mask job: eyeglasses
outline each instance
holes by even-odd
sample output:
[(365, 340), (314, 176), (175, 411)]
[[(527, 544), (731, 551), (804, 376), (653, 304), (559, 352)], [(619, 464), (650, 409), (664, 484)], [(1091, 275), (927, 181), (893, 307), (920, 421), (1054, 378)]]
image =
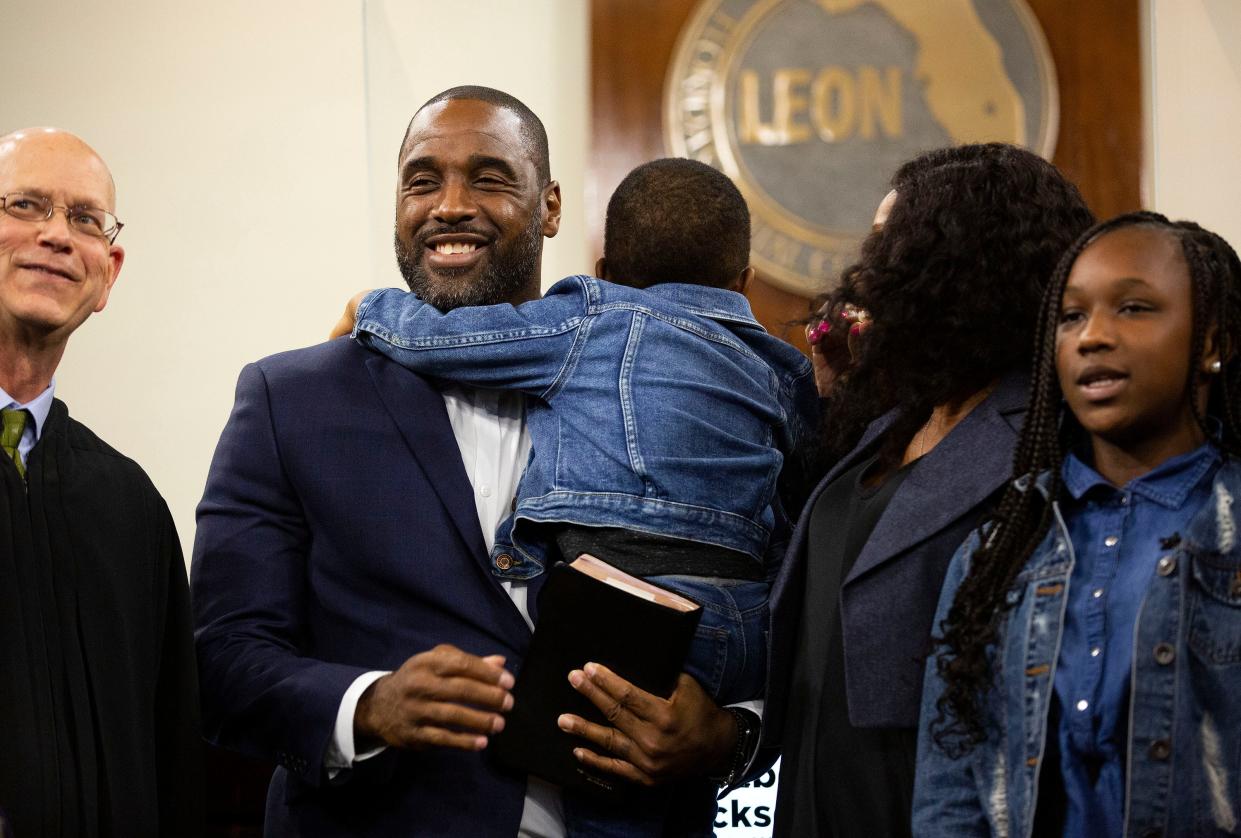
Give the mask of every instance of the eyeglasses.
[(65, 207), (52, 204), (50, 200), (40, 196), (21, 193), (9, 193), (0, 197), (0, 209), (12, 217), (25, 221), (36, 222), (47, 220), (51, 218), (56, 209), (62, 210), (71, 229), (82, 234), (104, 239), (112, 244), (124, 225), (111, 213), (105, 210), (86, 206)]

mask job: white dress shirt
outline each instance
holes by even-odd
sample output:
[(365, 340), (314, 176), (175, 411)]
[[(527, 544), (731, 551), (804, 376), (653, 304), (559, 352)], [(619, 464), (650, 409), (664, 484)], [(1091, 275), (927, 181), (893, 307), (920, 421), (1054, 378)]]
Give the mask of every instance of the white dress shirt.
[(23, 409), (29, 412), (31, 420), (26, 422), (17, 449), (24, 463), (28, 462), (30, 452), (38, 441), (50, 412), (54, 397), (55, 381), (53, 381), (43, 392), (28, 402), (20, 404), (0, 387), (0, 409)]

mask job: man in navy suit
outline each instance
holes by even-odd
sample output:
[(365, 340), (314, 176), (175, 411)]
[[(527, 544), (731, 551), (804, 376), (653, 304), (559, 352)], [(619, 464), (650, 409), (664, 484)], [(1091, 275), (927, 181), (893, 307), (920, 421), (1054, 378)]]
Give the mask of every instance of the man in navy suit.
[[(511, 704), (509, 661), (520, 661), (530, 639), (527, 589), (498, 583), (486, 564), (495, 526), (507, 514), (528, 446), (521, 403), (493, 394), (433, 385), (347, 339), (259, 360), (242, 371), (232, 413), (219, 443), (198, 514), (192, 581), (207, 736), (219, 744), (279, 761), (268, 796), (267, 832), (282, 835), (516, 834), (519, 823), (536, 834), (554, 834), (558, 802), (544, 787), (498, 773), (479, 753)], [(542, 239), (557, 234), (560, 218), (560, 186), (549, 177), (546, 135), (537, 117), (513, 97), (487, 89), (457, 88), (441, 94), (420, 109), (411, 123), (399, 159), (396, 229), (397, 259), (411, 288), (440, 307), (525, 300), (538, 296)]]
[[(529, 448), (520, 398), (426, 381), (349, 340), (337, 340), (264, 359), (242, 370), (232, 413), (219, 443), (200, 507), (191, 578), (207, 737), (221, 745), (279, 761), (268, 795), (268, 835), (564, 835), (558, 789), (497, 771), (480, 753), (512, 704), (513, 674), (529, 646), (537, 582), (499, 581), (488, 564), (496, 526), (508, 513)], [(560, 189), (549, 173), (546, 133), (537, 117), (515, 98), (488, 88), (454, 88), (435, 97), (414, 114), (399, 157), (395, 243), (400, 269), (412, 290), (441, 309), (508, 301), (517, 304), (538, 296), (542, 239), (557, 234), (560, 217)], [(602, 669), (573, 674), (582, 692), (614, 710), (618, 730), (570, 721), (607, 756), (585, 756), (635, 782), (660, 782), (714, 769), (733, 743), (702, 740), (703, 716), (721, 713), (688, 676), (668, 703), (639, 692)]]

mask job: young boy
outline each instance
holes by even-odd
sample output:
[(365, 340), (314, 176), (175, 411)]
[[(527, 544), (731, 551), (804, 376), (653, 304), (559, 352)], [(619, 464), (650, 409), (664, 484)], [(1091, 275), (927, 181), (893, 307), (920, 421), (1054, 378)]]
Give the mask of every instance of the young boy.
[(627, 572), (688, 595), (705, 607), (686, 669), (722, 704), (757, 697), (764, 682), (768, 580), (774, 572), (772, 536), (788, 526), (776, 488), (782, 465), (804, 431), (813, 427), (817, 401), (809, 362), (796, 349), (762, 330), (741, 293), (754, 271), (748, 265), (750, 226), (745, 200), (726, 176), (697, 161), (666, 158), (640, 166), (626, 177), (608, 203), (604, 255), (595, 268), (606, 281), (580, 275), (556, 283), (543, 298), (523, 304), (460, 308), (444, 313), (395, 288), (371, 292), (358, 307), (354, 335), (361, 343), (420, 373), (482, 388), (525, 392), (532, 452), (509, 518), (499, 528), (490, 559), (495, 576), (523, 581), (543, 572), (549, 561), (590, 553)]

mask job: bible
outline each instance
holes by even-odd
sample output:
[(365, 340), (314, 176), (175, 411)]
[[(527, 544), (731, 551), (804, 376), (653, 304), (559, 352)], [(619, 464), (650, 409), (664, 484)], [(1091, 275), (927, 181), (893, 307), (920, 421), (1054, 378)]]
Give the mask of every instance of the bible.
[(538, 598), (538, 621), (528, 654), (513, 687), (514, 706), (507, 715), (505, 729), (491, 737), (488, 751), (502, 766), (599, 797), (620, 797), (629, 785), (621, 779), (588, 769), (573, 756), (574, 747), (595, 747), (558, 729), (557, 718), (567, 712), (606, 726), (603, 714), (568, 683), (568, 673), (590, 662), (602, 664), (647, 692), (667, 698), (675, 687), (701, 614), (701, 607), (690, 599), (632, 576), (586, 553), (570, 564), (555, 564)]

